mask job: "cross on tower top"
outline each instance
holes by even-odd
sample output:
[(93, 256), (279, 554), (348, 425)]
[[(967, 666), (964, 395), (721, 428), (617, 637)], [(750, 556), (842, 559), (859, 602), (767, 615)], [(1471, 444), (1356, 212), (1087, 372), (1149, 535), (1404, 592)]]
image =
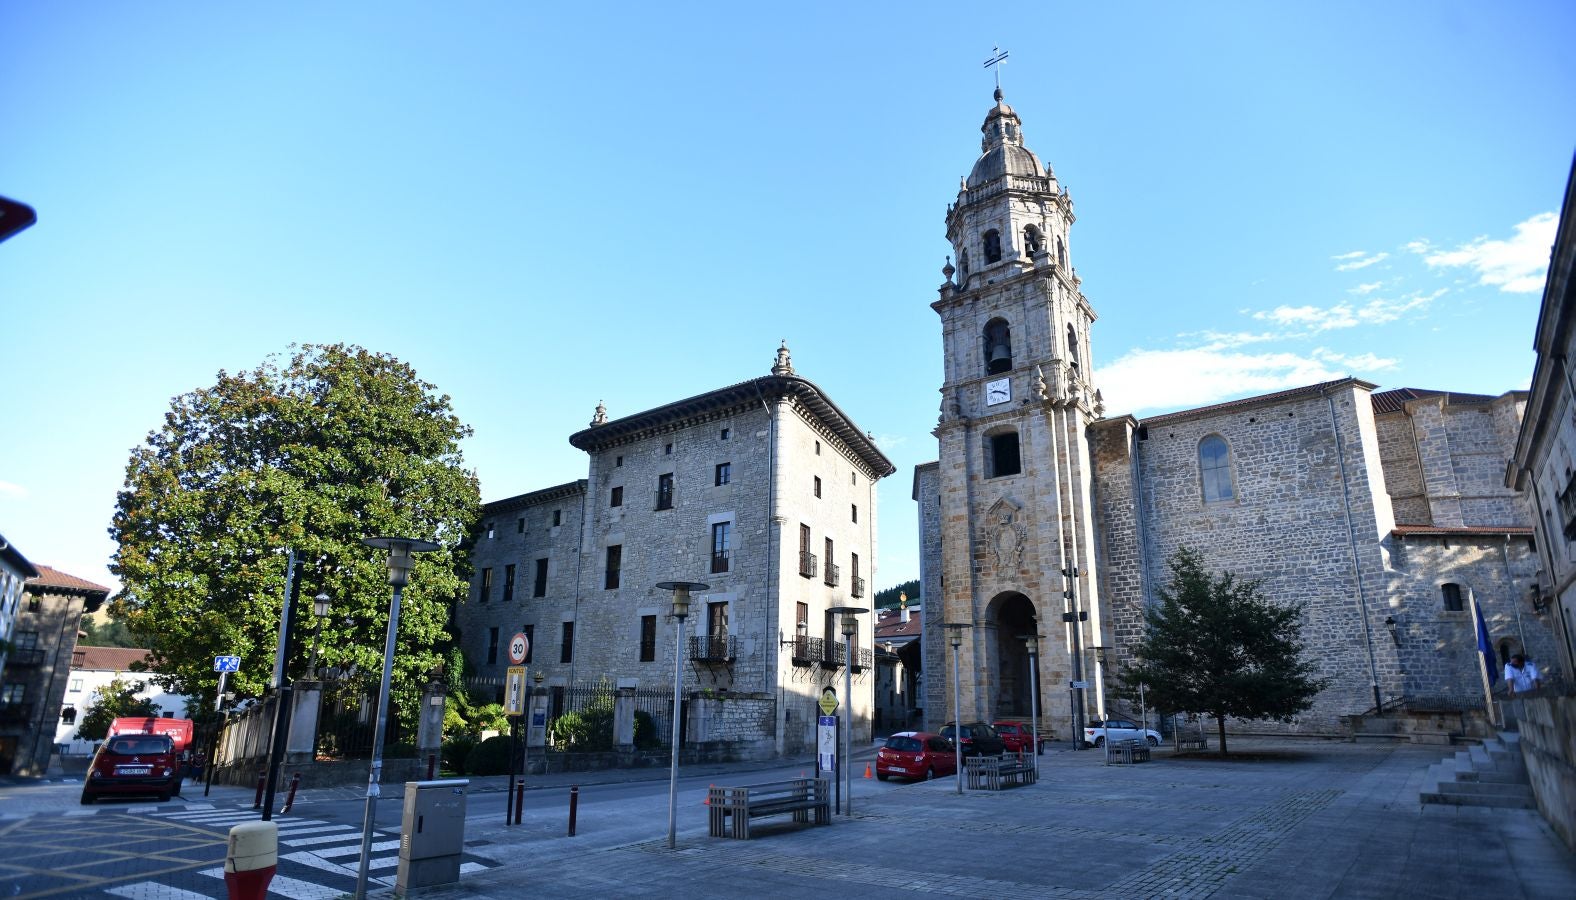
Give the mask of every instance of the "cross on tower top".
[(1000, 73), (1000, 65), (1005, 63), (1009, 55), (1009, 51), (1002, 50), (998, 47), (993, 47), (993, 55), (984, 62), (984, 67), (994, 69), (997, 98), (999, 101), (1001, 92)]

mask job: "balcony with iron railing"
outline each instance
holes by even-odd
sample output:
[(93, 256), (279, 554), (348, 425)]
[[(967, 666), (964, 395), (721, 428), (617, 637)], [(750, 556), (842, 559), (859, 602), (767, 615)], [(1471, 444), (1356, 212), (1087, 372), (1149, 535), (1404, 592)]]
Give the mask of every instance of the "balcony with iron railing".
[(809, 666), (820, 661), (824, 656), (825, 651), (823, 639), (805, 636), (798, 636), (792, 640), (792, 663), (796, 666)]
[(821, 668), (834, 669), (847, 665), (847, 647), (846, 643), (833, 640), (824, 640), (824, 651), (820, 659)]
[(852, 579), (851, 593), (853, 597), (860, 598), (865, 596), (865, 590), (866, 586), (865, 579), (856, 575)]
[(689, 641), (689, 658), (696, 661), (709, 662), (727, 662), (734, 659), (736, 649), (735, 638), (730, 635), (707, 635), (705, 636), (692, 636)]
[(41, 666), (45, 662), (46, 652), (43, 648), (14, 648), (6, 656), (6, 666), (29, 667)]
[(840, 581), (840, 568), (837, 564), (829, 562), (825, 568), (825, 572), (824, 583), (828, 586), (837, 586)]
[(809, 578), (815, 577), (817, 573), (817, 555), (807, 552), (801, 552), (799, 573), (804, 577)]
[(731, 551), (727, 550), (714, 550), (711, 556), (710, 571), (713, 574), (718, 574), (730, 572), (730, 561)]

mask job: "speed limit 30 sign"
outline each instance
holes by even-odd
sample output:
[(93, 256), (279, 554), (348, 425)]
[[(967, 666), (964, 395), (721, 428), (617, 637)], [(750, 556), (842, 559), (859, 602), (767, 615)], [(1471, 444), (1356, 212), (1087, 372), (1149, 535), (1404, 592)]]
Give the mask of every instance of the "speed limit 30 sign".
[(511, 664), (519, 665), (524, 663), (529, 652), (530, 644), (528, 637), (523, 632), (515, 634), (511, 639), (507, 650)]

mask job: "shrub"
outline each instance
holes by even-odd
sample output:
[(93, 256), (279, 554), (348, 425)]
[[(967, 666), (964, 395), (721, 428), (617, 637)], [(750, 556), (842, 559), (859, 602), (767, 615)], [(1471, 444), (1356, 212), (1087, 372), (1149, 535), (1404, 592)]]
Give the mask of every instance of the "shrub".
[(477, 741), (469, 735), (460, 734), (444, 742), (441, 749), (441, 759), (445, 768), (458, 774), (466, 774), (468, 757), (477, 745)]
[(416, 758), (418, 749), (414, 743), (406, 741), (390, 742), (385, 747), (383, 756), (387, 759), (401, 759)]
[(659, 749), (662, 745), (661, 735), (657, 731), (655, 720), (651, 714), (643, 710), (636, 710), (634, 717), (634, 743), (636, 748), (640, 750), (652, 750)]
[(465, 762), (467, 775), (478, 776), (507, 774), (509, 766), (510, 740), (506, 735), (498, 735), (484, 740), (470, 751)]

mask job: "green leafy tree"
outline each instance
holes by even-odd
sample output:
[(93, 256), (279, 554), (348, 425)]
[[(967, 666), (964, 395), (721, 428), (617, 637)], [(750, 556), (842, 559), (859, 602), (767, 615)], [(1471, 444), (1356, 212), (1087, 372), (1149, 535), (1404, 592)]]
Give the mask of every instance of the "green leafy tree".
[(81, 628), (85, 635), (78, 642), (78, 646), (115, 647), (124, 648), (145, 648), (148, 642), (146, 638), (131, 632), (124, 622), (110, 616), (104, 624), (98, 624), (91, 616), (84, 616), (81, 621)]
[[(207, 698), (214, 692), (213, 656), (239, 654), (243, 667), (228, 683), (240, 697), (259, 696), (271, 676), (286, 579), (286, 547), (297, 551), (300, 587), (298, 642), (291, 674), (304, 668), (308, 628), (319, 627), (320, 665), (355, 669), (362, 686), (373, 690), (380, 673), (390, 597), (383, 551), (365, 547), (362, 538), (389, 534), (435, 541), (440, 550), (417, 555), (403, 601), (394, 665), (394, 707), (407, 720), (414, 716), (424, 675), (441, 660), (448, 645), (447, 609), (466, 594), (468, 536), (480, 509), (477, 480), (463, 465), (458, 442), (471, 432), (451, 411), (450, 401), (394, 357), (339, 344), (297, 346), (287, 362), (274, 356), (252, 372), (218, 375), (217, 384), (175, 397), (162, 427), (132, 452), (110, 532), (118, 543), (112, 570), (124, 583), (112, 609), (134, 632), (150, 635), (151, 668), (168, 691)], [(332, 598), (332, 613), (320, 623), (312, 616), (310, 597), (322, 592)]]
[(77, 735), (82, 740), (97, 741), (105, 738), (111, 725), (117, 717), (155, 717), (160, 715), (162, 709), (149, 698), (139, 698), (135, 695), (146, 688), (147, 683), (142, 681), (130, 681), (117, 677), (96, 691), (88, 708), (79, 721)]
[(1308, 707), (1327, 681), (1313, 677), (1314, 667), (1304, 659), (1301, 632), (1302, 604), (1276, 605), (1263, 596), (1258, 581), (1238, 581), (1230, 571), (1212, 577), (1197, 552), (1183, 546), (1167, 561), (1172, 577), (1160, 592), (1161, 604), (1146, 611), (1146, 633), (1134, 650), (1135, 661), (1120, 674), (1125, 691), (1132, 693), (1143, 683), (1151, 702), (1161, 709), (1209, 716), (1216, 719), (1221, 755), (1227, 755), (1225, 718), (1289, 720)]

